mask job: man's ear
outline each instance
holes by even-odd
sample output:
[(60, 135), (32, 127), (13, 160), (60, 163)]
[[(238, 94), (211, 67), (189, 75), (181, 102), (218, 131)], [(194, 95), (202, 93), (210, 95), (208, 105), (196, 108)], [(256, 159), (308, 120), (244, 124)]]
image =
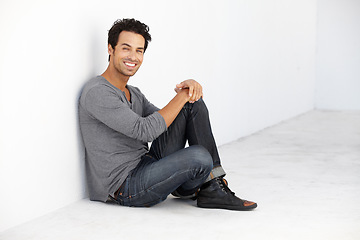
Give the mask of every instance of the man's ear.
[(108, 54), (111, 55), (112, 55), (112, 54), (114, 50), (111, 45), (112, 44), (108, 44)]

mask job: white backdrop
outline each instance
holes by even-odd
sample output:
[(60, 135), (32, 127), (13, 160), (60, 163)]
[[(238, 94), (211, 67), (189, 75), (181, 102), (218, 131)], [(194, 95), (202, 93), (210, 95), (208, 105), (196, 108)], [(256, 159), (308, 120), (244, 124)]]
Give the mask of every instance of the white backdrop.
[(1, 92), (0, 109), (1, 152), (0, 167), (0, 231), (42, 215), (82, 198), (86, 197), (83, 164), (83, 149), (80, 140), (77, 119), (77, 101), (83, 83), (91, 77), (102, 73), (107, 65), (107, 31), (117, 18), (134, 17), (148, 24), (153, 38), (146, 53), (143, 65), (130, 84), (138, 86), (154, 104), (162, 107), (173, 97), (175, 84), (192, 77), (202, 83), (207, 104), (209, 108), (214, 132), (218, 145), (237, 139), (310, 110), (314, 108), (317, 5), (315, 1), (309, 0), (280, 1), (276, 0), (228, 1), (196, 1), (192, 0), (172, 1), (120, 1), (63, 0), (59, 1), (32, 0), (2, 0), (0, 4), (0, 88)]
[(343, 1), (335, 0), (319, 0), (319, 10), (317, 38), (317, 83), (316, 108), (335, 110), (360, 110), (360, 0), (347, 0)]

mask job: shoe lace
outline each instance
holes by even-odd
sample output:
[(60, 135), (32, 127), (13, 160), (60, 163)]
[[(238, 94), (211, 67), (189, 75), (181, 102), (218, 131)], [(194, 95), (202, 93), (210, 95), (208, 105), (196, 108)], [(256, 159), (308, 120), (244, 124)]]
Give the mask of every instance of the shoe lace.
[(235, 193), (230, 190), (227, 184), (227, 181), (221, 178), (218, 178), (217, 181), (220, 186), (222, 190), (222, 191), (230, 193), (233, 195), (235, 195)]

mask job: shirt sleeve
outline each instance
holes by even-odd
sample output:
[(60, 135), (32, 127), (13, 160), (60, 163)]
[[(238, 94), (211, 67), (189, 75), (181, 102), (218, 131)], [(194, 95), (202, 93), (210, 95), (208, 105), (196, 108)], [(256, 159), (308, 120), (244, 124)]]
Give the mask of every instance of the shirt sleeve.
[(137, 87), (133, 87), (137, 92), (142, 99), (143, 107), (143, 116), (147, 116), (155, 112), (160, 110), (160, 109), (147, 100), (147, 99), (143, 93), (142, 95), (142, 92)]
[(123, 102), (116, 91), (105, 85), (102, 85), (91, 88), (87, 93), (84, 102), (85, 108), (90, 115), (114, 130), (123, 134), (131, 138), (146, 142), (152, 141), (165, 131), (167, 127), (165, 121), (161, 115), (156, 111), (144, 117), (141, 116), (131, 110), (127, 103)]

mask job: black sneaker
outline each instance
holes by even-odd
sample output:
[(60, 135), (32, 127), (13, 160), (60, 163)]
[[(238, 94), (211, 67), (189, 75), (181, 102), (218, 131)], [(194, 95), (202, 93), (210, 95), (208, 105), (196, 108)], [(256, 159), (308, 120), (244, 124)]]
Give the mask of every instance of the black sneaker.
[(219, 177), (211, 180), (203, 185), (197, 197), (197, 206), (203, 208), (213, 208), (233, 210), (250, 210), (256, 208), (257, 204), (254, 202), (243, 200), (235, 196), (235, 193), (230, 190), (224, 180), (224, 179)]

